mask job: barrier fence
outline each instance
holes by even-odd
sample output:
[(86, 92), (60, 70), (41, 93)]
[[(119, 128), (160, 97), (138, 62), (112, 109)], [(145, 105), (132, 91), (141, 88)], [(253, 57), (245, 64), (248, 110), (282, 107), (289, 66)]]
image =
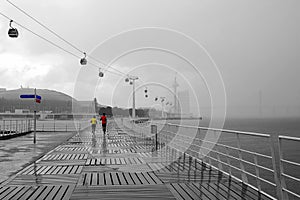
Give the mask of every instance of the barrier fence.
[(33, 119), (7, 119), (9, 120), (4, 120), (0, 121), (0, 137), (7, 136), (15, 134), (19, 134), (31, 132), (33, 123)]
[[(82, 130), (86, 128), (90, 125), (88, 120), (79, 120), (75, 121), (71, 120), (51, 120), (41, 121), (37, 120), (36, 127), (36, 131), (39, 132), (71, 132), (78, 131)], [(4, 119), (0, 121), (0, 138), (9, 138), (13, 136), (19, 135), (31, 132), (34, 130), (34, 121), (31, 117), (26, 119)]]
[[(254, 189), (258, 192), (266, 195), (273, 199), (288, 200), (300, 198), (300, 190), (298, 186), (300, 181), (299, 174), (300, 165), (297, 153), (300, 152), (295, 152), (291, 159), (285, 158), (283, 153), (286, 146), (291, 148), (290, 144), (282, 144), (285, 142), (294, 142), (293, 147), (299, 147), (300, 142), (300, 138), (289, 137), (285, 136), (278, 136), (277, 141), (269, 134), (247, 132), (199, 127), (166, 123), (141, 121), (141, 122), (122, 119), (121, 123), (123, 127), (136, 138), (149, 138), (159, 151), (164, 148), (165, 154), (159, 154), (172, 161), (178, 155), (182, 155), (191, 157), (205, 163), (213, 168), (217, 169), (226, 175)], [(291, 157), (289, 152), (285, 154)]]

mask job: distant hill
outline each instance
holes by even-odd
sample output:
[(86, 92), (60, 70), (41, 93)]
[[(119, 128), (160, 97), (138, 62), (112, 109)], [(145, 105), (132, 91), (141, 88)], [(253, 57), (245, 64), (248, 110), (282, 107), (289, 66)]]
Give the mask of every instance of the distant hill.
[[(70, 96), (65, 94), (61, 92), (56, 91), (47, 89), (37, 89), (37, 94), (42, 97), (41, 103), (37, 105), (37, 111), (44, 110), (48, 110), (56, 113), (65, 112), (72, 112), (72, 101), (77, 104), (77, 101)], [(34, 101), (29, 99), (28, 100), (20, 99), (20, 94), (34, 94), (34, 88), (21, 88), (14, 90), (0, 91), (0, 112), (4, 112), (8, 111), (13, 112), (17, 109), (28, 109), (32, 112), (34, 109)]]
[[(44, 89), (37, 89), (37, 94), (41, 96), (42, 98), (42, 100), (46, 100), (65, 101), (72, 101), (72, 100), (76, 101), (76, 100), (72, 98), (72, 97), (61, 92), (56, 91), (52, 90)], [(9, 100), (17, 100), (21, 94), (34, 94), (34, 89), (32, 88), (19, 88), (21, 89), (2, 91), (0, 93), (0, 98), (3, 98)]]

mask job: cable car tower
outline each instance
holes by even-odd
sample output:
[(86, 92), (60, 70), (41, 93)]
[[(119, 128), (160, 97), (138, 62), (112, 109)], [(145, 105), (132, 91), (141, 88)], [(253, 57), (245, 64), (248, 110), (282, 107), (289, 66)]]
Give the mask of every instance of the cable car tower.
[(174, 96), (174, 108), (173, 106), (174, 111), (174, 115), (177, 115), (178, 113), (178, 108), (177, 93), (177, 87), (179, 87), (179, 83), (178, 85), (177, 80), (176, 74), (177, 75), (176, 73), (175, 77), (173, 85), (172, 84), (174, 91), (173, 90)]

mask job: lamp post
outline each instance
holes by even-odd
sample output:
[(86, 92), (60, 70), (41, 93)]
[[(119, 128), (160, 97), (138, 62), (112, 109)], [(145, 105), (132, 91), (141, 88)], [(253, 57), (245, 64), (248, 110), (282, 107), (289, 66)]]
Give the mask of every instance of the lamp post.
[(133, 102), (132, 109), (132, 118), (135, 118), (136, 117), (135, 108), (135, 81), (138, 80), (138, 77), (134, 76), (128, 76), (125, 80), (125, 82), (129, 82), (131, 86), (132, 84), (133, 88), (133, 91), (132, 96), (133, 94), (132, 98)]

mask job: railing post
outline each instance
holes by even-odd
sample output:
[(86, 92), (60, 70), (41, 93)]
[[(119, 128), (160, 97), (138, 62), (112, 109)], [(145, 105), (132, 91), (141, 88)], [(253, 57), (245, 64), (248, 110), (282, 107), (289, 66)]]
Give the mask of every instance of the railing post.
[(286, 188), (286, 185), (284, 177), (283, 178), (282, 173), (284, 173), (284, 169), (281, 160), (283, 159), (283, 155), (281, 149), (281, 139), (277, 136), (279, 156), (279, 174), (278, 174), (276, 166), (275, 153), (275, 149), (274, 144), (270, 137), (270, 144), (272, 157), (272, 161), (274, 172), (274, 178), (276, 185), (277, 196), (279, 200), (288, 200), (288, 194), (285, 192), (283, 192), (283, 188)]
[(232, 171), (229, 157), (230, 153), (229, 152), (229, 148), (228, 147), (224, 148), (226, 149), (226, 156), (227, 154), (226, 159), (228, 166), (229, 174), (231, 178), (232, 175)]
[(260, 194), (261, 191), (261, 183), (259, 177), (260, 179), (260, 175), (258, 165), (257, 155), (254, 155), (254, 161), (255, 167), (256, 177), (257, 187)]
[(54, 129), (53, 129), (55, 133), (56, 124), (55, 126), (55, 119), (54, 121)]
[(157, 152), (158, 148), (158, 138), (157, 129), (157, 125), (151, 125), (151, 134), (155, 134), (155, 149)]
[(248, 183), (248, 179), (246, 173), (245, 175), (245, 170), (243, 161), (241, 148), (240, 137), (239, 133), (237, 133), (237, 138), (238, 152), (240, 167), (242, 174), (241, 173), (242, 180), (243, 182)]

